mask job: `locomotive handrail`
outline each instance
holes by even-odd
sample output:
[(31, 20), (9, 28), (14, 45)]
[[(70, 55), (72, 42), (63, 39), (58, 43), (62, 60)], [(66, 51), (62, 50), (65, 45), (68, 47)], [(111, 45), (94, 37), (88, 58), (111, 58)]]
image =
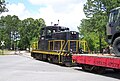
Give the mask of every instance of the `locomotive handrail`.
[(33, 42), (31, 46), (32, 48), (32, 50), (37, 49), (38, 49), (38, 42)]
[[(81, 40), (67, 40), (66, 42), (65, 40), (50, 40), (50, 41), (48, 41), (49, 42), (48, 47), (49, 50), (51, 50), (51, 47), (52, 47), (52, 50), (55, 50), (55, 48), (57, 48), (57, 47), (55, 47), (55, 44), (56, 42), (60, 42), (60, 47), (58, 47), (59, 49), (56, 50), (64, 51), (67, 48), (67, 51), (71, 51), (71, 45), (73, 41), (75, 43), (75, 48), (76, 48), (75, 51), (78, 52), (80, 47), (82, 47), (84, 52), (85, 52), (89, 50), (89, 48), (88, 45), (86, 41), (81, 41)], [(50, 43), (52, 43), (52, 46), (51, 45)], [(82, 45), (83, 44), (83, 45)], [(51, 46), (51, 47), (50, 46)], [(83, 46), (83, 47), (82, 47)]]
[[(89, 48), (87, 42), (86, 41), (76, 40), (66, 40), (68, 41), (62, 40), (49, 40), (48, 43), (48, 50), (58, 50), (62, 52), (64, 51), (71, 51), (71, 45), (72, 43), (75, 44), (75, 49), (73, 49), (77, 52), (78, 52), (80, 47), (82, 48), (85, 53), (86, 51), (89, 52)], [(38, 49), (38, 42), (33, 42), (32, 47), (32, 49)], [(56, 44), (57, 42), (59, 46), (57, 47), (55, 46)], [(67, 49), (68, 50), (66, 50), (66, 49)]]
[(54, 46), (55, 44), (55, 42), (60, 42), (60, 50), (62, 48), (63, 44), (61, 43), (65, 43), (65, 40), (52, 40), (48, 41), (48, 50), (51, 50), (50, 45), (51, 47), (50, 43), (53, 42), (52, 46), (53, 46), (52, 50), (55, 50)]

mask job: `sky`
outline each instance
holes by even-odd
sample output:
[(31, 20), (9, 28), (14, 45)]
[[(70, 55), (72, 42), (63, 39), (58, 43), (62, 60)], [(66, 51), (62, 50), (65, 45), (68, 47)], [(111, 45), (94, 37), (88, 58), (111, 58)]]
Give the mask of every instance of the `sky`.
[(52, 22), (55, 24), (57, 24), (59, 19), (59, 25), (62, 26), (69, 27), (70, 29), (70, 30), (74, 31), (78, 31), (77, 26), (81, 25), (80, 24), (80, 21), (84, 18), (86, 18), (84, 13), (83, 10), (83, 6), (86, 2), (86, 0), (6, 0), (7, 3), (8, 1), (7, 7), (9, 11), (9, 12), (2, 13), (1, 15), (5, 16), (8, 15), (17, 15), (21, 20), (31, 17), (35, 19), (43, 18), (45, 21), (47, 26), (51, 25), (51, 21)]

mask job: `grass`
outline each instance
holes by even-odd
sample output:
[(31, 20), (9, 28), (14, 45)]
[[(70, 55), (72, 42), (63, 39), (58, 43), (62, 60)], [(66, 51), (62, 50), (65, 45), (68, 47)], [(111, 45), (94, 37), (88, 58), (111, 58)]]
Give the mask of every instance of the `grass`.
[(9, 52), (13, 52), (14, 51), (8, 50), (4, 49), (6, 50), (1, 50), (0, 48), (0, 55), (5, 55), (11, 53)]

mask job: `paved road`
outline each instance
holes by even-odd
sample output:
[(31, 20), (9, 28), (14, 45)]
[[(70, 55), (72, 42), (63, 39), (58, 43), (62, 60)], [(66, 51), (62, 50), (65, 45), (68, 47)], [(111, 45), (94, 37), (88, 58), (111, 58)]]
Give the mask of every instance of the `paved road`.
[(57, 65), (44, 62), (35, 60), (31, 58), (27, 57), (24, 55), (25, 56), (19, 55), (2, 55), (4, 56), (0, 56), (0, 81), (120, 81), (120, 73), (117, 74), (112, 71), (110, 71), (103, 75), (99, 75), (87, 72), (83, 72), (80, 68), (76, 67), (70, 67), (72, 68)]

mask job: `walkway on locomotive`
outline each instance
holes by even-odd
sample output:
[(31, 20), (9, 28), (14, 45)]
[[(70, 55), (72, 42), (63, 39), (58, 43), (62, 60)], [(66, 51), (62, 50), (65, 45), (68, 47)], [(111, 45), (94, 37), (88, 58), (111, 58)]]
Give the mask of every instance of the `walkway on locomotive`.
[[(52, 51), (63, 52), (68, 52), (72, 51), (74, 53), (79, 53), (79, 49), (82, 48), (84, 52), (88, 52), (89, 50), (89, 49), (88, 45), (86, 41), (76, 40), (66, 40), (68, 41), (62, 40), (49, 40), (48, 43), (48, 51)], [(38, 49), (38, 42), (33, 42), (32, 46), (32, 50), (34, 50)]]

